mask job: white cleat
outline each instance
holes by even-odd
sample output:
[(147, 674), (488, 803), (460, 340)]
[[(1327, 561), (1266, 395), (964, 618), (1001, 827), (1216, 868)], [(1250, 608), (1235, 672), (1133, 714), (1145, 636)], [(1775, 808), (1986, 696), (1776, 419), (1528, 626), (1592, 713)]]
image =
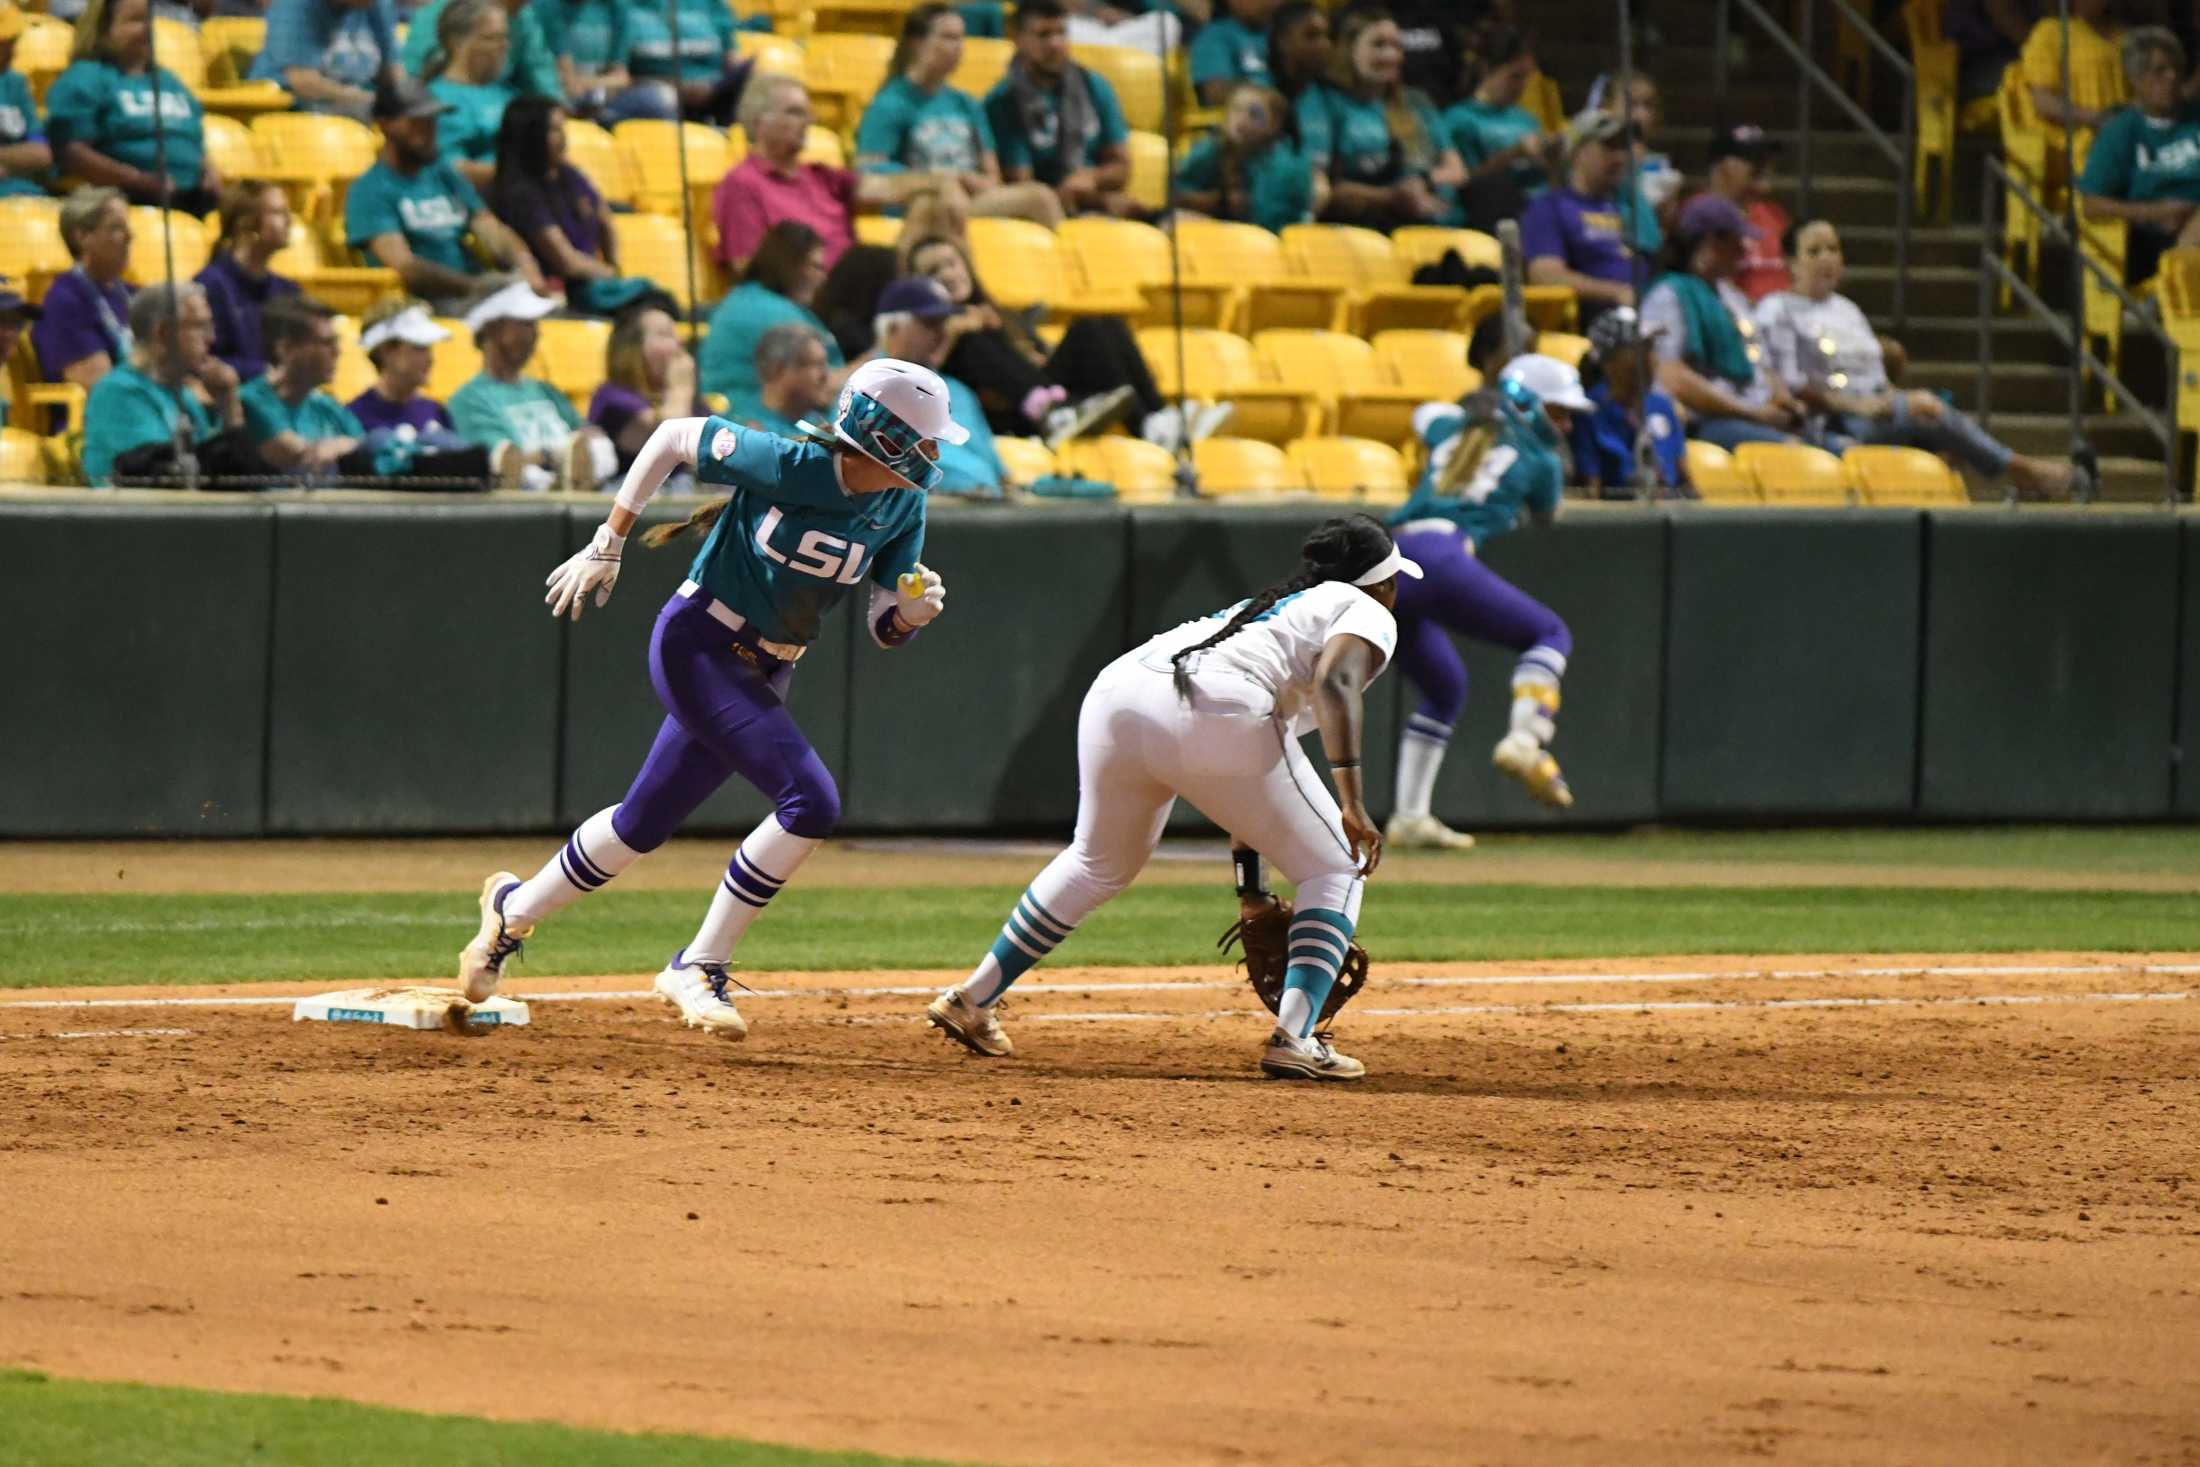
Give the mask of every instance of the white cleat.
[(1260, 1067), (1270, 1078), (1327, 1081), (1347, 1081), (1364, 1077), (1367, 1069), (1359, 1060), (1335, 1052), (1322, 1034), (1316, 1034), (1303, 1039), (1294, 1039), (1279, 1029), (1274, 1031), (1262, 1053)]
[(1398, 814), (1393, 816), (1385, 831), (1385, 847), (1392, 850), (1436, 850), (1459, 851), (1473, 849), (1477, 843), (1471, 834), (1453, 830), (1431, 815), (1413, 816)]
[(958, 987), (946, 990), (926, 1008), (928, 1022), (952, 1040), (983, 1057), (1007, 1057), (1013, 1054), (1013, 1044), (999, 1023), (997, 1006), (972, 1005)]
[(1568, 808), (1574, 803), (1574, 797), (1554, 757), (1529, 734), (1517, 730), (1504, 737), (1493, 749), (1492, 764), (1500, 771), (1515, 779), (1539, 802), (1557, 808)]
[(688, 963), (683, 952), (677, 953), (653, 981), (654, 992), (681, 1012), (686, 1027), (698, 1027), (717, 1037), (736, 1041), (744, 1038), (749, 1028), (727, 994), (728, 985), (736, 984), (723, 963)]
[(485, 880), (480, 899), (481, 925), (475, 938), (460, 952), (458, 975), (467, 1003), (481, 1004), (495, 993), (502, 979), (505, 962), (520, 953), (523, 942), (532, 933), (533, 925), (506, 921), (502, 909), (504, 900), (522, 884), (516, 874), (501, 870)]

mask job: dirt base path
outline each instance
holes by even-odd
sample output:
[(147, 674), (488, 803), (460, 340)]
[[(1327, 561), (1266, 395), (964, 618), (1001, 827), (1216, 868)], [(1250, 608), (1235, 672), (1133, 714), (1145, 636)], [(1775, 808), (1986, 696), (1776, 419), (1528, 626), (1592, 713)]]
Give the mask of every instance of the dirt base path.
[(1338, 1036), (1374, 1073), (1357, 1087), (1264, 1084), (1250, 1063), (1264, 1025), (1222, 970), (1059, 970), (1018, 998), (1016, 1061), (976, 1062), (913, 1022), (930, 974), (791, 975), (746, 1004), (757, 1032), (733, 1046), (673, 1027), (624, 980), (529, 982), (535, 1025), (475, 1039), (292, 1023), (281, 1005), (37, 1006), (179, 995), (21, 993), (0, 1002), (0, 1360), (73, 1375), (342, 1396), (430, 1410), (721, 1433), (993, 1463), (1215, 1463), (2200, 1461), (2200, 985), (2192, 956), (1995, 955), (1981, 958), (1723, 959), (1425, 967), (1369, 996)]

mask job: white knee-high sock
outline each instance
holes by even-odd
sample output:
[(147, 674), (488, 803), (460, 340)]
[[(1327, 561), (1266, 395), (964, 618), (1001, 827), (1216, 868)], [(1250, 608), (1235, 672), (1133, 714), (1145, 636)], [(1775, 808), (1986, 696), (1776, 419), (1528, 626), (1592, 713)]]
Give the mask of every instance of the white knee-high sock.
[(1516, 662), (1512, 682), (1513, 701), (1509, 724), (1511, 732), (1527, 734), (1539, 744), (1548, 745), (1555, 736), (1555, 717), (1561, 702), (1560, 685), (1567, 666), (1567, 657), (1553, 648), (1540, 645), (1531, 649)]
[(726, 962), (749, 926), (822, 841), (788, 833), (774, 815), (768, 815), (738, 846), (698, 933), (683, 952), (686, 962)]
[(1416, 713), (1409, 717), (1401, 740), (1394, 814), (1417, 818), (1430, 814), (1434, 787), (1453, 731), (1453, 727)]
[(1057, 856), (1028, 886), (987, 954), (960, 987), (967, 1001), (981, 1005), (996, 1004), (1017, 979), (1053, 951), (1090, 913), (1120, 891), (1130, 877), (1117, 880), (1096, 871), (1074, 845)]
[(616, 805), (597, 812), (582, 823), (558, 854), (505, 899), (504, 911), (508, 921), (530, 925), (552, 914), (582, 896), (600, 889), (642, 855), (626, 845), (612, 828)]

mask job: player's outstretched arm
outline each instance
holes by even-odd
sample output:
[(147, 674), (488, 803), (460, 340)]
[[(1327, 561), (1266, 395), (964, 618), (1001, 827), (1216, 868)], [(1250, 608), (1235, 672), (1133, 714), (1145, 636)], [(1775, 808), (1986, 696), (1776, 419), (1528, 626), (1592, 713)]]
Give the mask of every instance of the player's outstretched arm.
[(625, 479), (604, 524), (598, 526), (589, 544), (546, 576), (546, 603), (554, 616), (579, 618), (592, 592), (597, 606), (606, 605), (619, 575), (625, 541), (651, 497), (675, 468), (695, 463), (705, 418), (682, 418), (662, 422), (647, 441)]
[(1361, 763), (1362, 757), (1363, 690), (1383, 666), (1383, 654), (1375, 645), (1352, 633), (1341, 633), (1328, 639), (1316, 667), (1314, 700), (1317, 725), (1336, 789), (1345, 835), (1363, 875), (1371, 875), (1381, 859), (1383, 837), (1364, 804)]

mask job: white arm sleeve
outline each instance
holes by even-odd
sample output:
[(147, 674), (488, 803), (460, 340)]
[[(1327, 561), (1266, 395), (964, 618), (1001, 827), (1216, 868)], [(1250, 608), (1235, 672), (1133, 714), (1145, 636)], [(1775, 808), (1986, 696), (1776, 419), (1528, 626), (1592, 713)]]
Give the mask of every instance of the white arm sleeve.
[(708, 420), (700, 416), (667, 420), (659, 424), (638, 454), (616, 497), (616, 504), (636, 515), (644, 509), (653, 495), (675, 468), (694, 465), (698, 459), (702, 431)]

